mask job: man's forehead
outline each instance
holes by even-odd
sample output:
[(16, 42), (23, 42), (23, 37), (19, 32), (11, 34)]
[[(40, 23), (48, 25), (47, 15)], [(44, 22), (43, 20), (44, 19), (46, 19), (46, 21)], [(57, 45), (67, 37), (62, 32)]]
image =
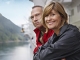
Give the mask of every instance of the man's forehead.
[(33, 15), (42, 14), (40, 12), (36, 11), (37, 12), (32, 12), (31, 15)]
[(40, 7), (36, 7), (34, 8), (33, 8), (31, 12), (31, 16), (33, 16), (37, 14), (42, 14), (42, 8)]
[(33, 11), (32, 10), (31, 15), (35, 15), (43, 13), (40, 11)]
[(32, 9), (32, 13), (35, 12), (41, 12), (42, 10), (43, 9), (37, 7)]

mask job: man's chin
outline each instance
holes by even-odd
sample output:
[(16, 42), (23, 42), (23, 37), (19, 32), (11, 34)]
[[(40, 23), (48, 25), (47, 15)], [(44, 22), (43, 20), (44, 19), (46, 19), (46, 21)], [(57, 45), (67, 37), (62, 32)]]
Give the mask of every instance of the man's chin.
[(41, 28), (43, 26), (36, 26), (36, 28)]

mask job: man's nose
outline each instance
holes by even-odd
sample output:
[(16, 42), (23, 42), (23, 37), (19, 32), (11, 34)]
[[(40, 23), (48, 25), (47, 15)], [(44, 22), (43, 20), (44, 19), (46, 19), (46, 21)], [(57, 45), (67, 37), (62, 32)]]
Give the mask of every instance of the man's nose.
[(34, 21), (38, 20), (37, 19), (37, 17), (34, 17)]

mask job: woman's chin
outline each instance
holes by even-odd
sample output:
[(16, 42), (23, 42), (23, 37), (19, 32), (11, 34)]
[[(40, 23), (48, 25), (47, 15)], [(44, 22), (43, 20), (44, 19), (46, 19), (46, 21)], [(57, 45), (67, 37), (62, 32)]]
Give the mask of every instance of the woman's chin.
[(53, 27), (49, 27), (49, 29), (53, 29)]

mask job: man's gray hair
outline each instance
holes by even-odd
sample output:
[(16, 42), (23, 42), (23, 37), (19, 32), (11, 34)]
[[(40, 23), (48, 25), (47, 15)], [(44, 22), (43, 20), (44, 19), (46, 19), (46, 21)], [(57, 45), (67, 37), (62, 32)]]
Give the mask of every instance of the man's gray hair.
[(33, 9), (37, 7), (39, 7), (43, 9), (43, 7), (39, 5), (36, 5), (31, 8)]

